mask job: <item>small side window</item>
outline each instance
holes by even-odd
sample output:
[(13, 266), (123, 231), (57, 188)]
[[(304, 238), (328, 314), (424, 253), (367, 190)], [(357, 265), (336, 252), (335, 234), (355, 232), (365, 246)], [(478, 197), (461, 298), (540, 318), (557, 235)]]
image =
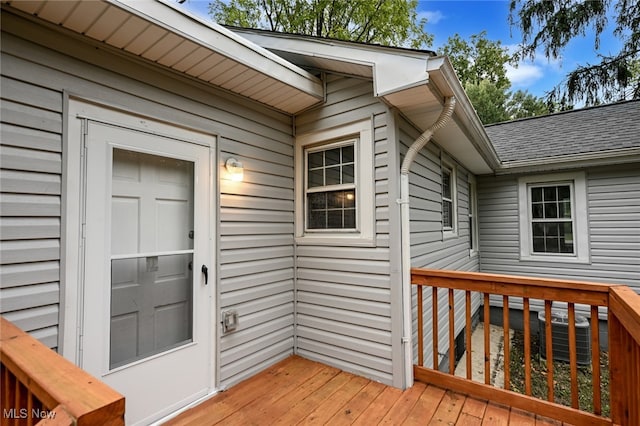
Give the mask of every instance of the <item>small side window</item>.
[(441, 173), (442, 177), (442, 220), (444, 235), (449, 236), (455, 235), (457, 232), (457, 194), (455, 169), (449, 165), (443, 164)]

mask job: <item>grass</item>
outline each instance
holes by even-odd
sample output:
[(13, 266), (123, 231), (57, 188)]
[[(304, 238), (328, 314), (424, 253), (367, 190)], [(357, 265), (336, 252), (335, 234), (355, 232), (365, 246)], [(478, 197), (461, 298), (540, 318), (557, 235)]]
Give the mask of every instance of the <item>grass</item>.
[[(531, 386), (532, 396), (547, 400), (547, 371), (546, 360), (539, 356), (539, 341), (538, 336), (532, 334), (531, 345)], [(525, 395), (525, 381), (523, 360), (524, 356), (524, 340), (522, 331), (515, 331), (511, 344), (511, 359), (510, 364), (511, 390)], [(567, 406), (571, 406), (571, 379), (569, 362), (554, 361), (553, 365), (555, 402)], [(593, 413), (593, 396), (592, 369), (591, 365), (585, 366), (578, 365), (578, 384), (579, 406), (582, 411)], [(601, 367), (601, 398), (602, 416), (610, 416), (608, 353), (601, 351), (600, 363)]]

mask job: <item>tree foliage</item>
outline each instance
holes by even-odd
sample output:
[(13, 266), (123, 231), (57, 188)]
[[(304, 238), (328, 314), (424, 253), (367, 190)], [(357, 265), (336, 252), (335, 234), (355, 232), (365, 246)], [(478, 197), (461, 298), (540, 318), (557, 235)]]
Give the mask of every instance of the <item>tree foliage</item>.
[(468, 83), (464, 84), (465, 91), (475, 109), (480, 119), (483, 124), (488, 124), (510, 120), (506, 106), (509, 95), (505, 87), (501, 88), (487, 80), (483, 80), (477, 83)]
[(550, 100), (563, 104), (572, 103), (582, 99), (589, 105), (621, 99), (640, 97), (640, 80), (634, 66), (640, 58), (640, 3), (636, 0), (599, 0), (577, 1), (555, 0), (510, 0), (510, 24), (519, 28), (523, 36), (523, 43), (519, 56), (533, 58), (540, 49), (548, 59), (556, 59), (560, 57), (563, 50), (572, 39), (592, 33), (594, 37), (594, 49), (599, 50), (602, 35), (609, 27), (609, 18), (614, 17), (613, 33), (621, 42), (622, 46), (619, 52), (612, 54), (599, 54), (600, 62), (595, 64), (585, 64), (578, 67), (568, 75), (564, 83), (554, 88), (550, 95)]
[(483, 81), (487, 81), (501, 88), (511, 86), (506, 74), (505, 64), (512, 62), (511, 57), (508, 53), (506, 48), (502, 46), (500, 41), (494, 41), (487, 39), (485, 30), (480, 33), (472, 35), (469, 40), (462, 39), (459, 34), (451, 35), (441, 50), (441, 53), (448, 56), (460, 80), (464, 84), (470, 83), (479, 84)]
[(468, 40), (464, 40), (457, 34), (448, 38), (447, 43), (441, 48), (441, 53), (448, 56), (464, 88), (482, 123), (487, 124), (509, 120), (547, 114), (550, 110), (544, 100), (524, 91), (509, 92), (511, 84), (507, 75), (506, 65), (511, 64), (515, 65), (514, 60), (500, 41), (488, 40), (484, 31), (478, 34), (472, 35)]
[(210, 5), (210, 14), (214, 20), (228, 25), (331, 38), (368, 43), (417, 48), (425, 48), (431, 45), (433, 37), (422, 29), (426, 23), (426, 18), (419, 18), (417, 11), (418, 0), (233, 0), (229, 1), (215, 0)]

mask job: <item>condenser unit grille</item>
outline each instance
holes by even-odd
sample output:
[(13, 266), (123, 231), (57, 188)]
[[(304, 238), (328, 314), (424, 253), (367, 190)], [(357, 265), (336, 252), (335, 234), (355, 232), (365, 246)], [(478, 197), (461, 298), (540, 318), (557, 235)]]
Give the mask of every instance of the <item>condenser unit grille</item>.
[[(552, 311), (551, 317), (552, 333), (552, 347), (553, 359), (561, 361), (570, 362), (568, 316), (566, 312), (560, 311)], [(586, 365), (591, 363), (591, 341), (589, 321), (584, 316), (575, 315), (576, 341), (577, 363)], [(540, 341), (540, 356), (546, 358), (546, 335), (545, 328), (546, 320), (544, 312), (539, 312), (538, 316)]]

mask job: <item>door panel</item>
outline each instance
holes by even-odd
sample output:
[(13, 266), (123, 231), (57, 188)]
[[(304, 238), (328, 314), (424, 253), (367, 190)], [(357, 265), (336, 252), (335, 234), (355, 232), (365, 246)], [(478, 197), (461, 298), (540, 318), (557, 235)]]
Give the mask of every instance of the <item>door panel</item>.
[(210, 263), (211, 163), (209, 148), (177, 139), (89, 121), (86, 148), (86, 227), (84, 273), (84, 308), (82, 366), (125, 395), (127, 424), (149, 423), (208, 393), (212, 385), (211, 285), (205, 285), (200, 268)]

